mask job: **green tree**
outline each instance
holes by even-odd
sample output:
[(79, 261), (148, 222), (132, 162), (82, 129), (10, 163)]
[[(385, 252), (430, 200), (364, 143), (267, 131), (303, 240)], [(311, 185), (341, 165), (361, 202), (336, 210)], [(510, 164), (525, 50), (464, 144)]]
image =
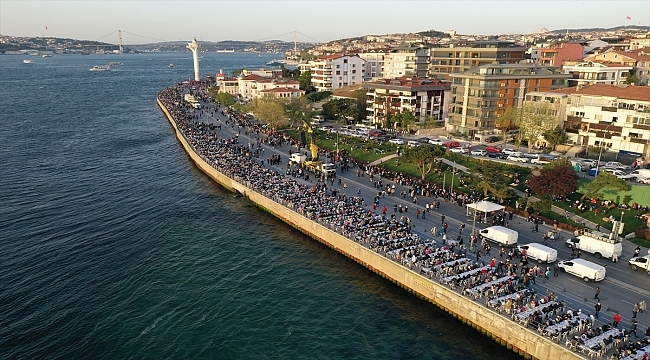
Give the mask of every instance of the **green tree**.
[(504, 144), (507, 143), (507, 135), (509, 130), (515, 129), (518, 122), (518, 117), (519, 113), (517, 108), (509, 107), (504, 110), (504, 112), (498, 115), (495, 120), (495, 126), (502, 131), (502, 133)]
[(351, 119), (355, 120), (359, 118), (360, 114), (358, 109), (356, 99), (332, 99), (324, 104), (322, 114), (326, 117), (332, 119), (336, 119), (340, 117), (346, 118), (346, 124), (350, 118)]
[(307, 121), (312, 115), (312, 110), (309, 102), (305, 96), (302, 96), (298, 98), (291, 98), (285, 105), (285, 109), (287, 117), (290, 122), (290, 126), (293, 127), (297, 123), (303, 124), (301, 122)]
[(624, 191), (628, 190), (628, 185), (627, 181), (618, 178), (614, 175), (605, 171), (600, 168), (596, 178), (585, 186), (586, 191), (583, 195), (580, 200), (581, 202), (586, 198), (590, 196), (602, 197), (604, 195), (600, 191), (605, 188), (612, 189), (618, 191)]
[(405, 162), (413, 164), (417, 167), (421, 175), (421, 179), (424, 180), (427, 174), (429, 174), (433, 168), (434, 163), (438, 157), (444, 155), (445, 149), (441, 146), (436, 145), (434, 146), (430, 146), (420, 145), (422, 146), (411, 147), (407, 147), (404, 151), (401, 157)]
[(403, 129), (409, 130), (409, 128), (415, 124), (416, 118), (414, 114), (411, 111), (407, 110), (406, 111), (395, 114), (390, 119), (396, 123), (399, 123), (399, 126)]
[(307, 71), (302, 72), (298, 78), (299, 86), (299, 88), (306, 91), (306, 93), (309, 93), (315, 90), (311, 82), (311, 71), (309, 70), (305, 70)]
[(360, 88), (353, 92), (351, 97), (355, 100), (357, 111), (357, 116), (356, 121), (359, 122), (365, 119), (366, 110), (367, 104), (366, 102), (367, 98), (366, 92), (367, 92), (364, 88)]
[(253, 112), (260, 121), (269, 125), (274, 130), (287, 125), (287, 121), (288, 119), (286, 115), (284, 104), (281, 100), (269, 97), (264, 97), (260, 98), (256, 98), (248, 105), (248, 109)]
[(635, 70), (630, 70), (626, 75), (626, 77), (624, 83), (628, 85), (637, 84), (639, 83), (639, 79), (636, 75), (634, 71)]
[(558, 126), (552, 130), (546, 131), (543, 135), (544, 138), (554, 151), (557, 145), (565, 143), (567, 140), (567, 136), (565, 131)]
[(544, 133), (557, 127), (558, 123), (556, 118), (553, 114), (549, 104), (545, 102), (541, 103), (530, 102), (526, 102), (520, 110), (520, 114), (517, 124), (520, 130), (519, 139), (527, 141), (529, 153), (536, 141), (537, 141), (543, 137)]
[(224, 92), (220, 92), (216, 94), (215, 101), (216, 101), (225, 106), (231, 106), (235, 104), (234, 98), (231, 94)]
[(533, 211), (537, 213), (546, 212), (550, 211), (552, 207), (552, 201), (547, 197), (542, 197), (535, 201), (530, 201), (529, 206), (527, 206), (533, 210)]
[(556, 196), (565, 198), (576, 191), (579, 187), (578, 181), (578, 177), (569, 160), (565, 158), (560, 158), (546, 165), (539, 171), (539, 175), (535, 175), (530, 178), (528, 184), (535, 193), (542, 196)]

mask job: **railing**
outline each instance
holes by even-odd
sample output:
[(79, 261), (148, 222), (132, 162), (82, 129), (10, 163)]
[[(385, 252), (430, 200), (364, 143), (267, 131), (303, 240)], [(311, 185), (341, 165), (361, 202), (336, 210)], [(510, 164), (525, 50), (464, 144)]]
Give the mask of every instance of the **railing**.
[(613, 112), (617, 112), (618, 110), (618, 108), (614, 106), (602, 106), (601, 109), (603, 111)]

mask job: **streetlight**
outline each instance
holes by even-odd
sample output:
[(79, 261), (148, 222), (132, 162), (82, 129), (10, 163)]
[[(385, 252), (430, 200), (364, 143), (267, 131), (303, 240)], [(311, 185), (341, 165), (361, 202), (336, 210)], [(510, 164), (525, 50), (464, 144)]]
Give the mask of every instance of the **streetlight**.
[[(598, 160), (597, 163), (595, 176), (597, 176), (599, 172), (600, 163), (603, 149), (602, 143), (601, 143)], [(608, 128), (616, 123), (616, 119), (613, 119), (611, 123), (608, 125), (606, 127), (604, 131), (605, 132), (607, 132)], [(605, 134), (603, 134), (603, 137), (605, 137)], [(619, 150), (620, 152), (620, 149)]]

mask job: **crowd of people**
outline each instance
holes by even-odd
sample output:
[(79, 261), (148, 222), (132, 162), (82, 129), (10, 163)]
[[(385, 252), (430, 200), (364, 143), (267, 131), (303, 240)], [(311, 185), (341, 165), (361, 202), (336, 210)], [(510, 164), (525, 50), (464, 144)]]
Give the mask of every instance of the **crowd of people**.
[[(349, 196), (331, 181), (330, 186), (324, 180), (312, 186), (266, 165), (254, 155), (263, 150), (262, 144), (270, 146), (290, 145), (299, 151), (303, 145), (299, 141), (249, 120), (230, 108), (218, 105), (209, 109), (196, 109), (182, 100), (189, 84), (177, 84), (161, 91), (158, 98), (170, 114), (183, 136), (197, 154), (211, 166), (228, 177), (318, 223), (390, 259), (432, 278), (439, 277), (441, 282), (462, 287), (461, 293), (476, 298), (482, 297), (513, 314), (520, 314), (532, 310), (526, 317), (533, 323), (551, 326), (557, 322), (571, 320), (565, 313), (560, 313), (557, 318), (550, 317), (565, 307), (545, 296), (535, 301), (535, 294), (529, 289), (531, 273), (537, 276), (537, 272), (523, 263), (519, 272), (516, 264), (508, 260), (497, 263), (494, 257), (491, 262), (472, 261), (466, 257), (466, 247), (445, 241), (438, 247), (434, 239), (426, 239), (413, 232), (408, 217), (400, 216), (396, 208), (392, 215), (376, 207), (377, 197), (394, 194), (394, 183), (411, 188), (406, 194), (417, 204), (417, 197), (434, 198), (432, 204), (427, 204), (425, 213), (439, 205), (438, 198), (454, 202), (461, 206), (480, 200), (481, 194), (466, 194), (448, 190), (438, 185), (415, 179), (381, 167), (364, 165), (350, 158), (341, 157), (340, 161), (348, 167), (356, 167), (358, 177), (367, 176), (379, 191), (372, 207), (367, 207), (359, 189), (357, 196)], [(218, 112), (224, 120), (223, 125), (232, 128), (237, 134), (229, 137), (220, 136), (218, 131), (222, 125), (201, 121), (206, 112), (213, 116)], [(193, 82), (189, 85), (196, 93), (205, 94), (208, 84), (204, 82)], [(255, 144), (242, 144), (239, 137), (243, 130), (244, 135), (255, 134)], [(493, 224), (504, 224), (508, 220), (504, 217), (494, 217)], [(266, 164), (277, 163), (282, 159), (271, 156)], [(443, 214), (442, 223), (446, 224)], [(384, 185), (382, 179), (388, 180)]]

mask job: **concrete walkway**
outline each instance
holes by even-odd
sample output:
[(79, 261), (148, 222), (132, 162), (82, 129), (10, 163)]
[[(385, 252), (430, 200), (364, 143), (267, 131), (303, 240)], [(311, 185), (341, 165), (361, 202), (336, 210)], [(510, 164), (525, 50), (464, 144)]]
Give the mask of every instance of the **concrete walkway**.
[(372, 162), (367, 165), (372, 166), (374, 166), (379, 165), (389, 160), (397, 157), (399, 155), (395, 154), (391, 154), (391, 155), (386, 156)]

